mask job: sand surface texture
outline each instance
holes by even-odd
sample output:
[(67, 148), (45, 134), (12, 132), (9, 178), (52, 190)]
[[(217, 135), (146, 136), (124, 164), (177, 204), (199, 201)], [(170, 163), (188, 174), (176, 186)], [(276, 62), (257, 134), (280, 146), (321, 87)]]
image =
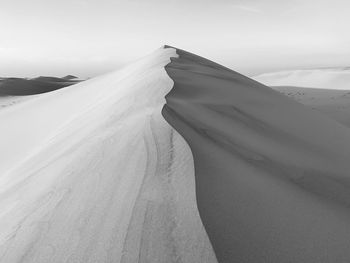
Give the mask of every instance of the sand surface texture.
[(272, 88), (297, 101), (314, 109), (319, 111), (327, 116), (336, 120), (340, 123), (350, 128), (350, 90), (339, 90), (325, 89), (307, 88), (288, 86), (272, 86)]
[(254, 77), (254, 79), (266, 85), (271, 86), (286, 86), (307, 87), (323, 89), (331, 89), (346, 90), (350, 90), (350, 67), (338, 68), (334, 68), (311, 69), (299, 70), (293, 70), (267, 73), (259, 75)]
[(348, 91), (306, 90), (293, 87), (275, 87), (279, 92), (215, 63), (182, 50), (166, 46), (118, 71), (67, 87), (17, 102), (7, 97), (0, 112), (0, 263), (29, 263), (94, 263), (98, 262), (137, 263), (213, 263), (217, 262), (282, 263), (341, 263), (350, 261), (350, 134), (348, 118), (338, 109), (347, 105)]
[(174, 87), (166, 97), (167, 103), (163, 110), (164, 117), (187, 141), (192, 151), (194, 159), (197, 199), (199, 212), (219, 262), (279, 263), (290, 262), (320, 263), (349, 262), (350, 258), (350, 130), (338, 122), (287, 97), (282, 94), (237, 73), (205, 59), (181, 50), (177, 50), (178, 58), (172, 58), (172, 62), (166, 67), (167, 72), (174, 81)]
[(183, 139), (162, 117), (161, 110), (165, 102), (165, 96), (172, 87), (173, 83), (166, 73), (164, 67), (176, 53), (173, 49), (163, 48), (119, 71), (43, 95), (4, 109), (0, 111), (1, 134), (0, 139), (0, 153), (2, 161), (0, 167), (0, 263), (30, 263), (92, 263), (115, 262), (129, 263), (144, 262), (157, 263), (186, 262), (209, 263), (216, 262), (214, 253), (200, 219), (196, 205), (193, 161), (190, 149)]

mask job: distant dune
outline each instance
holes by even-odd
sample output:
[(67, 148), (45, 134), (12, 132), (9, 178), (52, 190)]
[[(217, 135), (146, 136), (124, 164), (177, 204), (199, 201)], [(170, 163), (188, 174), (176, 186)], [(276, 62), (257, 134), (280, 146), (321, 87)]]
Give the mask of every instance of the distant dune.
[(254, 79), (266, 85), (271, 86), (288, 86), (307, 87), (325, 89), (329, 89), (350, 90), (350, 68), (327, 68), (323, 69), (296, 70), (267, 73), (259, 75), (254, 77)]
[(32, 95), (39, 94), (52, 91), (78, 83), (79, 81), (74, 78), (70, 78), (44, 77), (38, 77), (30, 79), (18, 78), (4, 78), (0, 79), (0, 96), (8, 96), (10, 95), (15, 96)]
[[(318, 97), (316, 106), (325, 105), (330, 95), (326, 92), (306, 91), (299, 88), (277, 88), (279, 92), (209, 60), (176, 48), (166, 46), (120, 70), (79, 83), (71, 87), (38, 95), (22, 103), (16, 103), (0, 111), (0, 263), (60, 263), (64, 262), (87, 263), (147, 263), (331, 263), (350, 262), (350, 130), (344, 123), (307, 105), (310, 98)], [(342, 105), (347, 93), (334, 92), (332, 96)], [(51, 78), (40, 77), (31, 81), (60, 82)], [(297, 101), (299, 94), (305, 105)]]
[(79, 78), (77, 77), (72, 75), (68, 75), (64, 77), (63, 78), (63, 79), (70, 80), (74, 80), (75, 78), (75, 80)]

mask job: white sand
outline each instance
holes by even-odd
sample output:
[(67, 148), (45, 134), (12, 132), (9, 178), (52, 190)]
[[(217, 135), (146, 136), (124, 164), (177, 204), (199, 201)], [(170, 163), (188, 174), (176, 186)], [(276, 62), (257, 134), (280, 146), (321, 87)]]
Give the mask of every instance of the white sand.
[(29, 96), (0, 96), (0, 110), (2, 110), (8, 107), (10, 107), (19, 103), (21, 103), (27, 100), (29, 100), (36, 97), (36, 96), (40, 96), (38, 95), (33, 95)]
[(160, 49), (154, 53), (119, 71), (66, 88), (49, 93), (0, 111), (1, 134), (0, 139), (0, 262), (9, 263), (25, 262), (44, 263), (80, 262), (84, 263), (123, 262), (168, 262), (217, 262), (199, 217), (195, 200), (192, 156), (186, 143), (164, 120), (160, 112), (165, 101), (164, 97), (170, 90), (173, 84), (164, 69), (171, 56), (176, 56), (174, 49)]
[[(0, 141), (0, 263), (55, 263), (68, 262), (94, 263), (99, 262), (215, 263), (216, 259), (198, 213), (195, 195), (195, 186), (202, 218), (220, 263), (227, 262), (329, 263), (348, 262), (350, 258), (350, 177), (350, 130), (340, 122), (298, 103), (252, 80), (204, 59), (182, 51), (180, 59), (174, 61), (166, 68), (175, 81), (175, 87), (164, 69), (171, 57), (177, 57), (174, 48), (161, 49), (121, 70), (63, 89), (51, 92), (0, 110), (1, 135)], [(166, 94), (168, 101), (165, 112), (173, 126), (182, 131), (192, 150), (194, 159), (186, 142), (161, 116)], [(195, 164), (196, 172), (196, 185), (193, 177)], [(320, 80), (312, 76), (311, 81)]]

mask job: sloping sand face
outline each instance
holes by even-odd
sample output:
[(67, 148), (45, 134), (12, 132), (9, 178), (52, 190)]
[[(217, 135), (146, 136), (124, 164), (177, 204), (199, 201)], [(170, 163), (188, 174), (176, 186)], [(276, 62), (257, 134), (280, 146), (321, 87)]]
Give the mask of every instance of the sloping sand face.
[[(265, 86), (212, 62), (184, 51), (168, 47), (157, 51), (119, 71), (24, 101), (0, 111), (1, 134), (0, 141), (0, 262), (9, 263), (113, 262), (204, 263), (223, 262), (306, 262), (348, 262), (350, 258), (350, 179), (350, 129), (308, 108)], [(216, 258), (208, 238), (207, 232), (215, 250)]]
[(210, 263), (217, 261), (200, 219), (196, 204), (192, 153), (185, 141), (162, 117), (161, 110), (165, 102), (165, 95), (171, 90), (173, 83), (166, 73), (164, 67), (176, 54), (175, 50), (163, 48), (119, 71), (66, 88), (42, 95), (0, 111), (1, 134), (0, 139), (0, 263), (51, 263), (74, 262), (89, 263), (120, 262), (125, 263), (148, 262), (168, 263), (183, 262)]
[(289, 86), (306, 87), (326, 89), (350, 90), (350, 68), (325, 68), (323, 69), (317, 69), (295, 70), (276, 72), (267, 73), (256, 76), (254, 76), (254, 79), (266, 85), (271, 86)]
[(297, 101), (312, 108), (321, 112), (327, 116), (336, 120), (340, 123), (350, 128), (350, 90), (338, 90), (324, 89), (308, 88), (289, 86), (272, 86), (272, 88)]
[(178, 58), (172, 58), (172, 62), (166, 66), (166, 71), (174, 81), (174, 87), (166, 97), (167, 103), (164, 107), (162, 113), (165, 118), (186, 140), (190, 146), (194, 157), (197, 201), (201, 217), (217, 256), (218, 262), (267, 262), (302, 262), (309, 263), (330, 262), (349, 262), (350, 255), (350, 129), (306, 107), (267, 87), (219, 65), (190, 53), (177, 49)]

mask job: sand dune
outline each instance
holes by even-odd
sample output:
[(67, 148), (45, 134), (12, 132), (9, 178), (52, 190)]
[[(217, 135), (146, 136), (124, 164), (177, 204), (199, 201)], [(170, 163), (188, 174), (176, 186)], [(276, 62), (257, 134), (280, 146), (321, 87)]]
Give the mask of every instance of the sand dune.
[(7, 107), (0, 111), (1, 132), (0, 143), (0, 262), (8, 263), (115, 262), (127, 263), (142, 262), (163, 263), (282, 262), (329, 263), (348, 262), (350, 258), (350, 177), (350, 131), (347, 127), (317, 111), (307, 107), (264, 85), (217, 64), (179, 49), (166, 46), (120, 70), (72, 86), (36, 96), (32, 99)]
[(4, 109), (18, 104), (31, 99), (35, 97), (35, 95), (31, 95), (33, 96), (0, 96), (0, 110), (2, 110)]
[(335, 119), (340, 123), (349, 127), (350, 127), (350, 90), (331, 90), (323, 89), (307, 88), (287, 86), (272, 86), (272, 88), (297, 101), (312, 108), (321, 112), (331, 118)]
[(31, 79), (13, 78), (6, 78), (0, 79), (0, 110), (17, 104), (35, 98), (35, 95), (39, 96), (40, 94), (48, 92), (76, 84), (82, 81), (84, 81), (72, 75), (68, 75), (62, 78), (50, 77), (39, 77)]
[(172, 82), (163, 68), (176, 53), (171, 49), (161, 49), (117, 72), (86, 81), (66, 89), (57, 90), (0, 111), (0, 121), (2, 125), (0, 140), (0, 153), (2, 160), (0, 167), (0, 262), (9, 263), (23, 262), (44, 263), (80, 262), (89, 263), (120, 262), (124, 263), (141, 262), (186, 262), (209, 263), (216, 262), (215, 256), (198, 214), (195, 197), (192, 155), (188, 146), (183, 139), (162, 117), (161, 110), (165, 102), (164, 96), (171, 90)]
[(67, 75), (65, 76), (61, 79), (70, 80), (78, 80), (78, 77), (77, 77), (73, 75)]
[(254, 79), (266, 85), (271, 86), (288, 86), (307, 87), (325, 89), (331, 89), (350, 90), (350, 68), (326, 68), (322, 69), (296, 70), (267, 73), (259, 75), (254, 77)]
[(0, 79), (0, 96), (9, 96), (13, 95), (18, 96), (28, 95), (32, 95), (49, 92), (55, 90), (75, 84), (77, 84), (80, 80), (73, 78), (68, 78), (70, 79), (65, 78), (47, 77), (38, 77), (30, 79), (18, 78), (6, 78)]
[(165, 68), (175, 83), (174, 87), (166, 97), (167, 103), (164, 108), (163, 115), (187, 141), (191, 148), (194, 159), (198, 208), (204, 225), (214, 248), (219, 262), (346, 262), (350, 260), (350, 215), (349, 211), (350, 197), (350, 130), (337, 122), (314, 111), (265, 86), (210, 61), (181, 50), (176, 50), (180, 58), (172, 58), (172, 62)]

